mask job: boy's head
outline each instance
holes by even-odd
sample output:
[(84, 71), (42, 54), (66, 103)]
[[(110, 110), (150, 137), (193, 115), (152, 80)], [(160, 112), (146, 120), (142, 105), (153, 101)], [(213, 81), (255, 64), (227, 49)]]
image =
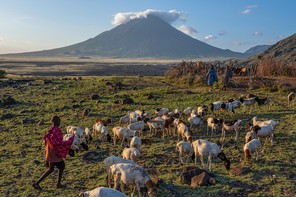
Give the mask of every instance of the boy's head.
[(61, 120), (59, 116), (55, 115), (54, 115), (51, 120), (53, 125), (56, 126), (60, 126), (60, 124)]

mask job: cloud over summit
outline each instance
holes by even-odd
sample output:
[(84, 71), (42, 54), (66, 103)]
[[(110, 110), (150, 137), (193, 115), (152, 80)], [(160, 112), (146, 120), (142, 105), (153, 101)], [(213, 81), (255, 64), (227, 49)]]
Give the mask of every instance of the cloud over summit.
[(183, 12), (179, 12), (175, 10), (165, 11), (161, 10), (147, 9), (147, 10), (140, 12), (122, 12), (115, 14), (114, 19), (113, 17), (112, 24), (114, 25), (118, 25), (126, 23), (129, 21), (134, 19), (147, 18), (147, 16), (151, 15), (156, 16), (160, 18), (166, 22), (170, 24), (171, 24), (177, 21), (187, 21)]

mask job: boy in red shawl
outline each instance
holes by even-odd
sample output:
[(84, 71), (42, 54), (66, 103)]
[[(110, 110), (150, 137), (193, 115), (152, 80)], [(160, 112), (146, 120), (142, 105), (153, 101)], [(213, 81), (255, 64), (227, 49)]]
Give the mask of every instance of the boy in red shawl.
[(61, 184), (61, 180), (63, 172), (65, 168), (65, 164), (63, 160), (66, 156), (71, 146), (74, 139), (74, 135), (68, 140), (63, 140), (63, 137), (62, 132), (59, 127), (61, 121), (59, 117), (55, 115), (54, 115), (51, 120), (52, 121), (52, 125), (49, 130), (49, 131), (44, 137), (46, 149), (46, 165), (48, 168), (48, 170), (32, 185), (35, 189), (42, 190), (42, 189), (39, 184), (48, 176), (54, 171), (54, 167), (56, 166), (59, 170), (57, 186), (57, 188), (60, 188), (64, 186)]

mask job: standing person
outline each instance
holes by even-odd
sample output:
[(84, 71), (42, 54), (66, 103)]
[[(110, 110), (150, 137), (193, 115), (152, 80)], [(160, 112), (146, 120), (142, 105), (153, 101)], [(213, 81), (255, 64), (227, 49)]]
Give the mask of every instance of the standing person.
[(74, 135), (68, 140), (63, 140), (63, 137), (62, 132), (59, 127), (61, 122), (59, 116), (55, 115), (51, 118), (52, 124), (47, 134), (45, 134), (43, 138), (45, 142), (46, 150), (46, 167), (49, 169), (32, 185), (35, 189), (42, 190), (42, 189), (39, 184), (48, 176), (54, 171), (55, 166), (59, 169), (57, 185), (57, 188), (65, 187), (61, 184), (61, 180), (63, 172), (65, 168), (65, 164), (63, 158), (65, 158), (71, 146), (74, 139)]
[(223, 84), (222, 90), (226, 90), (226, 87), (228, 87), (230, 80), (233, 76), (233, 74), (232, 70), (231, 70), (229, 65), (227, 65), (224, 73)]
[(214, 83), (214, 82), (218, 82), (218, 77), (216, 73), (216, 71), (213, 65), (211, 63), (210, 69), (207, 74), (206, 76), (207, 82), (210, 87), (210, 91), (213, 91), (212, 87)]

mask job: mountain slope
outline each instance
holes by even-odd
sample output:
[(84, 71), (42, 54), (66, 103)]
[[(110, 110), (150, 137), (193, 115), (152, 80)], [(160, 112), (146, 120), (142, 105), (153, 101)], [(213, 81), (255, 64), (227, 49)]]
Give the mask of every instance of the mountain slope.
[(246, 51), (245, 50), (244, 55), (246, 55), (246, 57), (255, 56), (253, 55), (259, 54), (265, 51), (271, 47), (273, 45), (258, 45), (253, 47), (252, 47)]
[(95, 37), (80, 43), (65, 47), (37, 52), (25, 53), (22, 55), (27, 55), (66, 56), (95, 56), (119, 58), (195, 58), (202, 57), (213, 58), (222, 57), (226, 58), (231, 57), (242, 57), (242, 53), (235, 52), (228, 50), (224, 50), (217, 48), (195, 39), (181, 32), (159, 18), (151, 15), (146, 18), (136, 19), (132, 20), (125, 24), (122, 24), (108, 31), (102, 33)]

